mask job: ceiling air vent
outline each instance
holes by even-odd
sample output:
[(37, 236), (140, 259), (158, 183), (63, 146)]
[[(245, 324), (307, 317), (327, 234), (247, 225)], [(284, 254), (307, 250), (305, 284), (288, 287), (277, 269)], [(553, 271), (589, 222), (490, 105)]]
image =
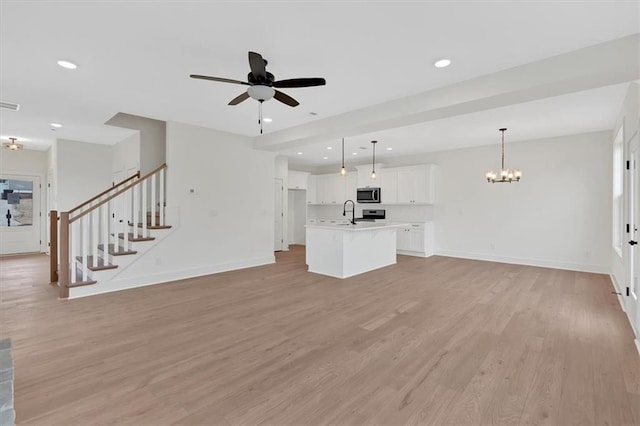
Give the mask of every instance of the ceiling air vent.
[(16, 111), (19, 110), (20, 106), (19, 104), (12, 103), (10, 102), (0, 101), (0, 107)]

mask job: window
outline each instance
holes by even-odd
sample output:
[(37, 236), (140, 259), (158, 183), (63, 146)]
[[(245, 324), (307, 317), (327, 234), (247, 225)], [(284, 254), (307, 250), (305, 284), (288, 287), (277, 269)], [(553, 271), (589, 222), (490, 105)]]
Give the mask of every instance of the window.
[(3, 217), (0, 222), (2, 226), (12, 227), (17, 226), (31, 226), (33, 223), (33, 181), (28, 181), (5, 179), (0, 179), (0, 211)]
[(622, 257), (622, 246), (624, 226), (623, 195), (624, 167), (623, 142), (623, 126), (621, 126), (614, 141), (613, 148), (613, 210), (613, 247), (620, 257)]

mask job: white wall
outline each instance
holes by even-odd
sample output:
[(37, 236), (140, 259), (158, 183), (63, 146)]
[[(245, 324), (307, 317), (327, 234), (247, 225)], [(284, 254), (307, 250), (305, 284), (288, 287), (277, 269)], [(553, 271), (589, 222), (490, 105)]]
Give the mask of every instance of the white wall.
[(67, 211), (111, 186), (112, 182), (111, 168), (112, 164), (112, 146), (59, 139), (55, 143), (55, 148), (57, 168), (57, 179), (55, 191), (57, 195), (57, 207), (59, 211)]
[(112, 147), (112, 174), (119, 174), (123, 176), (123, 179), (129, 177), (131, 170), (140, 170), (140, 132), (136, 132), (136, 133), (126, 138)]
[(19, 175), (36, 176), (39, 178), (41, 186), (40, 195), (40, 206), (42, 214), (40, 222), (41, 247), (41, 251), (46, 251), (46, 231), (47, 227), (46, 196), (46, 190), (48, 182), (46, 178), (49, 160), (47, 151), (24, 150), (18, 151), (10, 151), (0, 147), (0, 174), (7, 175)]
[(172, 226), (170, 234), (133, 263), (118, 273), (110, 284), (110, 288), (127, 288), (209, 274), (274, 262), (273, 245), (273, 204), (274, 154), (251, 149), (248, 138), (194, 126), (169, 122), (167, 128), (167, 224)]
[[(118, 113), (105, 123), (109, 125), (132, 129), (139, 130), (139, 145), (140, 151), (139, 155), (140, 161), (140, 170), (142, 174), (146, 174), (160, 165), (166, 162), (166, 122), (124, 113)], [(181, 142), (186, 145), (189, 141), (186, 140)]]
[(500, 144), (495, 145), (448, 151), (390, 160), (388, 166), (428, 163), (436, 163), (436, 199), (434, 209), (436, 252), (443, 255), (607, 273), (610, 269), (611, 225), (611, 165), (610, 131), (505, 144), (506, 166), (523, 169), (524, 175), (521, 182), (510, 184), (488, 184), (484, 178), (485, 171), (490, 168), (497, 169), (500, 164)]

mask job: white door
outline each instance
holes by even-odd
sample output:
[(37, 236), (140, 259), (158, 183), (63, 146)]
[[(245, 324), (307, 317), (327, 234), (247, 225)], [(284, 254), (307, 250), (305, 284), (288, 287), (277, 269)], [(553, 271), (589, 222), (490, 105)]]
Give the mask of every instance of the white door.
[(16, 175), (3, 175), (0, 178), (0, 254), (7, 254), (39, 252), (41, 248), (40, 240), (41, 236), (40, 178), (36, 176)]
[(637, 132), (627, 145), (628, 161), (629, 161), (627, 186), (625, 195), (628, 201), (628, 220), (629, 226), (628, 241), (629, 245), (628, 250), (628, 256), (626, 261), (628, 272), (628, 289), (624, 294), (625, 309), (636, 330), (640, 330), (640, 318), (639, 295), (640, 291), (638, 277), (640, 271), (640, 267), (638, 259), (640, 250), (638, 249), (639, 235), (638, 228), (640, 224), (638, 216), (640, 205), (640, 199), (639, 194), (640, 190), (639, 155), (639, 137)]
[(274, 251), (281, 251), (284, 247), (284, 237), (283, 233), (284, 227), (284, 219), (283, 214), (284, 210), (283, 205), (283, 179), (275, 179), (274, 184)]

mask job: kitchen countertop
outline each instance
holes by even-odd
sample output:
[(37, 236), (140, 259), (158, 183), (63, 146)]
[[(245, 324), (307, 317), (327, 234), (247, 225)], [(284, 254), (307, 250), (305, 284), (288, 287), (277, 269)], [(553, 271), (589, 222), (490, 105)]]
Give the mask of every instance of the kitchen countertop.
[(319, 229), (335, 230), (352, 231), (362, 231), (382, 229), (400, 228), (403, 227), (408, 226), (408, 223), (390, 222), (357, 222), (356, 225), (348, 224), (329, 224), (325, 223), (319, 224), (309, 224), (305, 225), (306, 228)]

